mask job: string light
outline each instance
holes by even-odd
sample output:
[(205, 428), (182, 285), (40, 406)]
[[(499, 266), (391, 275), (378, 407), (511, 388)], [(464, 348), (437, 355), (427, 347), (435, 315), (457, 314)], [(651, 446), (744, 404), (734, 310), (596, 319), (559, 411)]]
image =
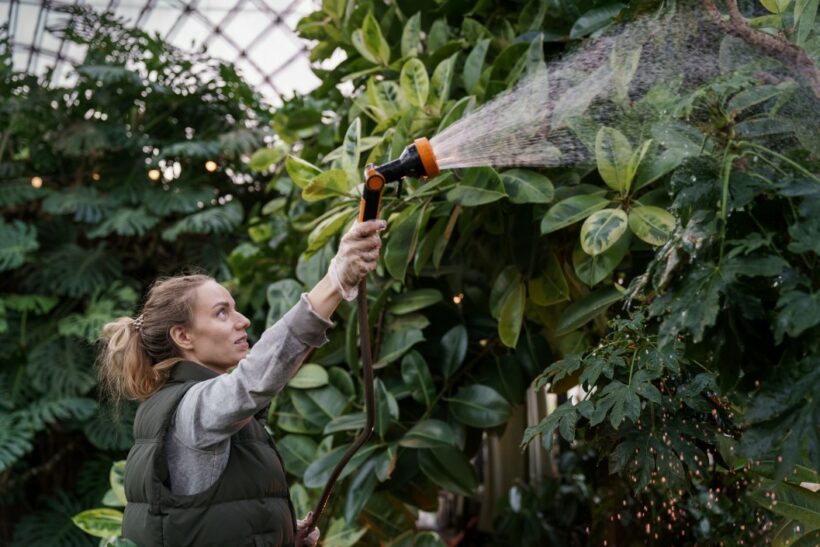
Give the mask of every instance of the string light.
[(205, 164), (205, 169), (209, 172), (215, 172), (218, 166), (216, 162), (212, 160), (208, 160)]
[(460, 293), (453, 296), (453, 301), (455, 304), (459, 304), (463, 301), (464, 295), (461, 293)]
[(94, 181), (98, 181), (102, 178), (101, 177), (100, 173), (96, 172), (95, 172), (93, 173), (92, 174), (92, 178)]
[(41, 188), (43, 184), (43, 180), (42, 178), (38, 176), (34, 176), (33, 178), (32, 176), (31, 183), (32, 187), (37, 188)]
[(148, 176), (150, 180), (156, 181), (160, 179), (161, 174), (159, 170), (157, 169), (152, 169), (148, 171)]

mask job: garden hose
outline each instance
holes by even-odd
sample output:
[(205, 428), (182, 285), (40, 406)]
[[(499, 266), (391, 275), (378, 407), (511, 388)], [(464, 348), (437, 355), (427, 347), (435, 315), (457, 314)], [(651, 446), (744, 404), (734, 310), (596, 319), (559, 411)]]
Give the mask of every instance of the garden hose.
[[(359, 222), (376, 219), (380, 213), (382, 194), (387, 183), (401, 180), (406, 176), (420, 177), (434, 177), (440, 173), (435, 156), (427, 138), (419, 138), (405, 149), (398, 159), (379, 166), (369, 164), (365, 169), (365, 180), (358, 218)], [(357, 308), (365, 400), (366, 420), (364, 428), (344, 454), (327, 481), (317, 506), (309, 517), (305, 528), (308, 532), (314, 528), (326, 506), (335, 483), (349, 460), (371, 437), (375, 424), (375, 402), (374, 379), (369, 327), (366, 278), (359, 283), (357, 298)]]

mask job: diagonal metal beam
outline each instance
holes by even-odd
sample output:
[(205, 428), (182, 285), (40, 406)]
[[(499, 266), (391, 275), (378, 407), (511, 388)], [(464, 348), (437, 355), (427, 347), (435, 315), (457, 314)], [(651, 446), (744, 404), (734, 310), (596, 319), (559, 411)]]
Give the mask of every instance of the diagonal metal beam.
[(48, 9), (49, 3), (47, 0), (40, 4), (40, 8), (38, 11), (37, 19), (35, 24), (34, 31), (32, 38), (32, 47), (29, 51), (29, 55), (25, 70), (28, 74), (30, 71), (35, 52), (37, 51), (38, 36), (42, 21), (44, 10)]

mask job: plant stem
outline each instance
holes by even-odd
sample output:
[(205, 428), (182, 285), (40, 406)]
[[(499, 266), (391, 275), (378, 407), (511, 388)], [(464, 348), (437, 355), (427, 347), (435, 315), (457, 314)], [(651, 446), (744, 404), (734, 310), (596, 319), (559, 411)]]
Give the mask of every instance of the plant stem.
[(631, 381), (633, 372), (634, 361), (638, 351), (638, 350), (637, 346), (633, 353), (630, 364), (629, 376), (628, 381), (628, 385), (631, 385)]
[(820, 178), (813, 174), (802, 166), (785, 156), (766, 147), (750, 142), (742, 142), (740, 147), (747, 147), (770, 154), (787, 163), (791, 166), (812, 179), (816, 182), (820, 183)]

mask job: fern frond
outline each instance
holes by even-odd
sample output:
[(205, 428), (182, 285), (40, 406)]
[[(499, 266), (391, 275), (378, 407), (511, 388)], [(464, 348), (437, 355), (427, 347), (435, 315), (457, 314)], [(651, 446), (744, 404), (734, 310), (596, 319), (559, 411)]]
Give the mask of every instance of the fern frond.
[(108, 252), (104, 243), (95, 248), (83, 248), (73, 243), (64, 245), (52, 252), (45, 254), (38, 266), (26, 280), (25, 285), (35, 291), (47, 285), (55, 294), (73, 297), (91, 296), (97, 290), (107, 287), (122, 276), (122, 266), (117, 257)]
[[(47, 188), (34, 188), (29, 179), (16, 179), (2, 182), (2, 192), (0, 192), (0, 208), (13, 207), (48, 196), (52, 191)], [(4, 177), (0, 173), (0, 179)]]
[(195, 141), (185, 141), (169, 145), (162, 148), (159, 155), (155, 157), (156, 160), (170, 158), (184, 157), (189, 158), (209, 159), (218, 156), (219, 152), (219, 147), (216, 141)]
[(72, 517), (86, 508), (83, 501), (62, 491), (58, 492), (46, 499), (46, 508), (23, 517), (15, 529), (11, 547), (96, 547), (98, 540), (87, 535), (73, 524)]
[(72, 214), (75, 221), (90, 223), (97, 223), (110, 214), (117, 204), (114, 200), (107, 196), (99, 193), (95, 188), (87, 187), (77, 187), (51, 193), (43, 202), (43, 208), (46, 212), (57, 215), (63, 215)]
[(36, 401), (23, 411), (18, 412), (19, 418), (23, 425), (37, 431), (45, 429), (49, 425), (59, 421), (74, 420), (86, 420), (93, 416), (97, 408), (96, 400), (82, 397), (63, 397), (55, 399), (45, 398)]
[(98, 448), (105, 450), (129, 450), (133, 444), (133, 422), (137, 407), (136, 403), (130, 402), (121, 408), (120, 412), (115, 415), (111, 408), (106, 406), (100, 406), (95, 416), (84, 426), (83, 430), (90, 442)]
[(54, 139), (53, 146), (56, 150), (63, 152), (66, 156), (73, 157), (78, 157), (87, 156), (94, 152), (110, 148), (110, 142), (106, 134), (96, 124), (86, 121), (79, 121), (71, 125)]
[(236, 201), (223, 206), (213, 207), (191, 215), (182, 219), (169, 228), (163, 231), (162, 238), (168, 241), (174, 241), (180, 234), (187, 233), (212, 234), (228, 233), (235, 229), (242, 222), (244, 213), (241, 205)]
[(166, 190), (161, 187), (144, 185), (141, 194), (141, 201), (148, 210), (157, 215), (164, 217), (174, 213), (192, 213), (200, 209), (198, 203), (209, 204), (216, 194), (215, 188), (199, 187), (186, 187), (175, 184)]
[(138, 296), (134, 289), (116, 282), (110, 289), (96, 293), (89, 302), (84, 312), (71, 314), (61, 319), (58, 323), (58, 333), (63, 336), (75, 336), (83, 339), (93, 344), (100, 336), (104, 325), (116, 318), (130, 314), (136, 303)]
[(7, 223), (0, 220), (0, 271), (5, 271), (17, 268), (23, 264), (27, 258), (27, 254), (38, 249), (37, 232), (36, 228), (17, 219), (12, 223)]
[(86, 234), (92, 238), (104, 237), (114, 233), (121, 236), (141, 236), (158, 223), (158, 218), (150, 214), (143, 207), (135, 208), (127, 208), (123, 207), (118, 209), (99, 225)]
[(262, 137), (259, 131), (247, 128), (239, 128), (223, 134), (219, 136), (219, 146), (223, 156), (237, 157), (243, 154), (250, 154), (264, 145)]
[(9, 468), (33, 449), (32, 440), (35, 432), (19, 421), (16, 413), (9, 413), (7, 414), (0, 414), (0, 473)]
[(96, 384), (96, 380), (93, 370), (94, 357), (90, 347), (75, 338), (57, 337), (41, 343), (36, 346), (29, 352), (27, 361), (26, 372), (33, 386), (41, 393), (59, 396), (75, 396), (87, 394)]

